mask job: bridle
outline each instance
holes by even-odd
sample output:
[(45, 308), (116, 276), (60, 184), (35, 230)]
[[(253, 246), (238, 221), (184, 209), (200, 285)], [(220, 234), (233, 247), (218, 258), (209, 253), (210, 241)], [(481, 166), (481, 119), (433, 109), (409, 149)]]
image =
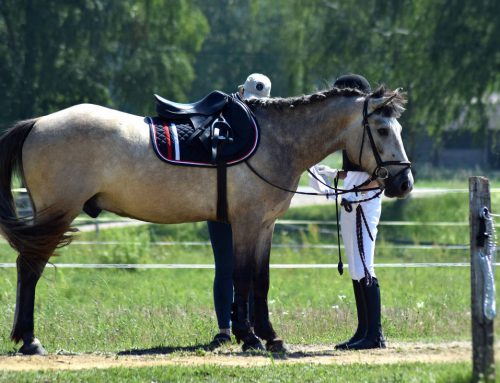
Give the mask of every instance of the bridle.
[(365, 136), (368, 136), (371, 148), (377, 165), (369, 179), (370, 182), (379, 179), (388, 179), (391, 175), (385, 166), (400, 166), (403, 168), (391, 177), (395, 177), (407, 169), (411, 168), (411, 161), (382, 161), (382, 160), (375, 144), (370, 125), (369, 126), (368, 118), (381, 108), (389, 103), (393, 99), (397, 96), (397, 89), (395, 94), (390, 97), (381, 105), (368, 114), (368, 105), (371, 94), (365, 98), (363, 108), (363, 122), (362, 120), (363, 130), (362, 143), (361, 143), (358, 161), (359, 166), (361, 166), (361, 159), (365, 140)]
[[(403, 168), (392, 177), (395, 177), (407, 169), (411, 168), (411, 161), (382, 161), (379, 153), (376, 147), (369, 123), (368, 118), (381, 108), (386, 105), (397, 96), (397, 91), (391, 96), (384, 103), (368, 114), (368, 104), (372, 94), (366, 96), (363, 106), (363, 131), (362, 142), (360, 148), (358, 165), (361, 166), (361, 159), (364, 146), (365, 136), (368, 136), (371, 148), (376, 161), (377, 165), (372, 174), (365, 182), (348, 190), (338, 188), (338, 176), (335, 178), (333, 187), (322, 180), (309, 170), (308, 171), (311, 176), (319, 182), (333, 191), (330, 193), (315, 193), (294, 191), (276, 184), (264, 177), (246, 160), (245, 163), (253, 173), (266, 183), (281, 190), (296, 194), (334, 196), (335, 200), (336, 210), (338, 245), (338, 254), (339, 258), (338, 269), (339, 274), (343, 275), (343, 265), (341, 256), (340, 243), (339, 209), (337, 196), (348, 193), (372, 190), (380, 190), (369, 198), (353, 201), (347, 201), (343, 199), (342, 205), (347, 211), (352, 210), (352, 203), (357, 203), (359, 208), (361, 203), (369, 201), (380, 196), (383, 191), (382, 187), (372, 188), (365, 187), (373, 181), (379, 179), (389, 179), (391, 176), (386, 166), (400, 166)], [(365, 264), (364, 257), (361, 257), (366, 274), (368, 272), (367, 283), (371, 285), (371, 278)], [(363, 218), (365, 225), (367, 225), (362, 209), (357, 209), (357, 214)], [(359, 220), (357, 217), (357, 232), (361, 231), (361, 224), (358, 225)], [(364, 254), (362, 247), (358, 250)], [(360, 245), (358, 233), (358, 247)], [(368, 227), (366, 226), (371, 237)]]
[(381, 187), (369, 188), (365, 187), (373, 181), (379, 179), (388, 179), (390, 176), (386, 166), (402, 166), (401, 170), (392, 177), (395, 177), (407, 169), (411, 168), (411, 161), (382, 161), (375, 144), (369, 123), (368, 118), (374, 114), (378, 110), (389, 103), (393, 99), (397, 96), (397, 91), (381, 105), (368, 114), (368, 104), (369, 100), (372, 96), (372, 94), (366, 96), (363, 107), (363, 131), (362, 142), (360, 148), (358, 166), (360, 166), (364, 146), (365, 136), (368, 135), (371, 148), (375, 158), (377, 165), (372, 174), (366, 181), (359, 185), (354, 186), (352, 189), (344, 189), (338, 188), (336, 184), (333, 187), (314, 175), (309, 169), (308, 172), (312, 177), (332, 191), (331, 193), (301, 192), (289, 189), (276, 184), (263, 176), (247, 161), (244, 162), (254, 174), (266, 183), (274, 187), (284, 191), (296, 194), (326, 196), (336, 196), (347, 193), (382, 189)]

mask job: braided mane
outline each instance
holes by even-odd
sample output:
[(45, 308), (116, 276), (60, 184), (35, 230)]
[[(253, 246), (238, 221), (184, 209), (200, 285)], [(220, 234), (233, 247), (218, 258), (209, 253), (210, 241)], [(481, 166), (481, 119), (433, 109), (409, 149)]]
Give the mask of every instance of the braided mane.
[[(333, 97), (365, 97), (369, 95), (357, 89), (347, 88), (335, 88), (317, 92), (309, 95), (284, 98), (277, 97), (273, 98), (269, 98), (253, 99), (246, 101), (251, 107), (255, 107), (283, 109), (293, 108), (297, 106), (313, 104), (319, 103)], [(388, 89), (384, 85), (380, 85), (370, 96), (373, 98), (378, 98), (392, 96), (396, 95), (388, 104), (378, 110), (377, 113), (387, 117), (399, 117), (404, 110), (404, 105), (406, 102), (405, 94), (401, 92), (397, 89), (393, 91)]]

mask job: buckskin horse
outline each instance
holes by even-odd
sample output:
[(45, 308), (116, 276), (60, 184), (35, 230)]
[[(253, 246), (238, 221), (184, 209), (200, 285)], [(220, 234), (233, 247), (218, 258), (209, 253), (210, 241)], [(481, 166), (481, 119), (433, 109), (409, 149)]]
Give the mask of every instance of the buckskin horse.
[[(22, 340), (23, 344), (19, 351), (24, 354), (46, 354), (45, 350), (34, 334), (34, 308), (36, 284), (55, 249), (70, 242), (71, 222), (85, 208), (92, 211), (106, 210), (124, 216), (161, 224), (217, 220), (217, 169), (210, 167), (175, 166), (160, 161), (151, 148), (150, 132), (144, 118), (94, 105), (82, 104), (38, 118), (19, 122), (0, 138), (0, 230), (17, 253), (17, 290), (15, 316), (11, 337), (16, 343)], [(227, 220), (232, 224), (234, 247), (234, 286), (235, 292), (232, 330), (237, 340), (243, 342), (243, 349), (263, 349), (261, 340), (265, 340), (267, 349), (274, 352), (286, 351), (286, 347), (271, 325), (268, 311), (269, 267), (271, 240), (276, 219), (286, 211), (303, 172), (333, 152), (344, 149), (352, 162), (357, 163), (376, 179), (388, 197), (405, 197), (413, 188), (413, 178), (401, 137), (401, 125), (396, 121), (404, 110), (405, 96), (399, 89), (392, 91), (382, 86), (372, 94), (364, 94), (354, 89), (331, 89), (300, 97), (253, 100), (247, 103), (260, 127), (260, 141), (255, 153), (244, 161), (227, 168), (226, 210)], [(19, 174), (27, 187), (35, 212), (32, 218), (18, 218), (11, 190), (13, 174)], [(253, 289), (255, 321), (252, 328), (249, 321), (248, 300), (249, 289)]]

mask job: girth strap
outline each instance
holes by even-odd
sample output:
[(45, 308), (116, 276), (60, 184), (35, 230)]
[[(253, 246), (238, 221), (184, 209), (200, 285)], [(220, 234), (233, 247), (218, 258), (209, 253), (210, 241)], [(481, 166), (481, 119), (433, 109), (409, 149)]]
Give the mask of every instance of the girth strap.
[(218, 161), (217, 166), (217, 206), (216, 219), (218, 222), (229, 223), (228, 217), (227, 194), (227, 164), (222, 161)]

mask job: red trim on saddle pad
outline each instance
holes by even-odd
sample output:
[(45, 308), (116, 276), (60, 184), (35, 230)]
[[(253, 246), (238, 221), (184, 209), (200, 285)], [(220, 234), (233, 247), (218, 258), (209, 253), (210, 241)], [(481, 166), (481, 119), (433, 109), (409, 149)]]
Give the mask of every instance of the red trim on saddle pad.
[[(186, 143), (186, 135), (178, 129), (181, 125), (161, 119), (157, 117), (146, 117), (144, 121), (149, 125), (153, 149), (158, 158), (173, 165), (207, 167), (216, 167), (217, 164), (210, 162), (210, 154), (204, 149), (198, 141), (195, 145)], [(227, 166), (235, 165), (252, 156), (257, 148), (259, 141), (259, 129), (256, 121), (252, 116), (252, 122), (250, 127), (249, 140), (242, 146), (241, 150), (235, 153), (233, 157), (229, 158), (226, 163)], [(172, 129), (176, 129), (175, 133)]]
[(167, 150), (167, 159), (172, 160), (173, 160), (172, 149), (172, 145), (169, 128), (166, 122), (165, 122), (161, 125), (163, 126), (163, 130), (165, 134)]

